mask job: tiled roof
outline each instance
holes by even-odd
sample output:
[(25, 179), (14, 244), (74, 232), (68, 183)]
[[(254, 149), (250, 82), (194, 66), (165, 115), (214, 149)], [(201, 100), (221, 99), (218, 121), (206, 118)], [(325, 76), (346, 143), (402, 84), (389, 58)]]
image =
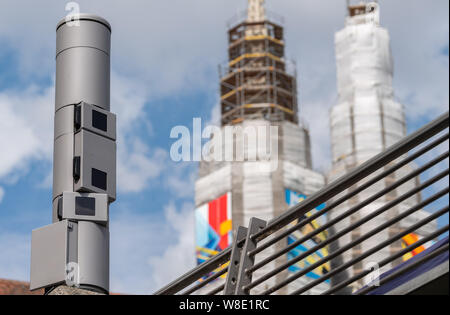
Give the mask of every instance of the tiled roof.
[[(0, 295), (43, 295), (44, 293), (44, 289), (38, 290), (31, 292), (29, 289), (29, 284), (28, 282), (24, 282), (12, 280), (0, 279)], [(110, 293), (110, 295), (122, 295), (119, 293)]]
[(44, 291), (45, 290), (39, 290), (32, 292), (29, 289), (29, 283), (25, 282), (10, 280), (8, 280), (0, 279), (0, 295), (43, 295)]

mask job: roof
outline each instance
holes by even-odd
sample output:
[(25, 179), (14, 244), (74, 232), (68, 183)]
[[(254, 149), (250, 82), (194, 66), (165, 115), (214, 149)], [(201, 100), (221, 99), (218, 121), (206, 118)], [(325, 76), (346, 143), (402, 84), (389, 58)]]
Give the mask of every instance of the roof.
[[(29, 290), (29, 283), (20, 281), (12, 280), (0, 279), (0, 295), (44, 295), (44, 289), (37, 290), (33, 292)], [(123, 294), (117, 293), (110, 293), (110, 295), (121, 295)]]
[(0, 295), (42, 295), (44, 294), (44, 290), (39, 290), (31, 292), (29, 289), (29, 283), (27, 282), (23, 282), (19, 281), (11, 280), (0, 279)]

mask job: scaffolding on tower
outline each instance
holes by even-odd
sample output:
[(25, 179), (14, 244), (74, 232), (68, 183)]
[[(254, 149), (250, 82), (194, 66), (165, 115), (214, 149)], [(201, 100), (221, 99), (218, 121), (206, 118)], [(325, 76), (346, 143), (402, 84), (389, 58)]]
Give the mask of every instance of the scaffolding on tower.
[(254, 4), (250, 3), (249, 9), (239, 14), (230, 21), (228, 34), (229, 42), (228, 55), (229, 61), (219, 66), (222, 125), (234, 125), (248, 119), (265, 119), (273, 122), (286, 120), (298, 124), (297, 83), (296, 63), (284, 57), (285, 49), (283, 23), (282, 18), (260, 7), (263, 1), (256, 0)]

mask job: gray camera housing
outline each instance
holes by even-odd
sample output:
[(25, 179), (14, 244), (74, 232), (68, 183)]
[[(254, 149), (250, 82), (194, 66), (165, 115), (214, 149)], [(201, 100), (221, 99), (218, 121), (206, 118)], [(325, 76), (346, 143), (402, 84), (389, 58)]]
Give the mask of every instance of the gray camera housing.
[(115, 141), (84, 129), (82, 129), (75, 134), (74, 147), (73, 175), (74, 185), (74, 190), (78, 192), (84, 192), (103, 193), (108, 195), (110, 201), (116, 200), (116, 145)]
[(116, 115), (108, 111), (102, 109), (96, 106), (83, 102), (75, 105), (74, 123), (75, 131), (76, 132), (81, 129), (84, 129), (92, 132), (115, 141), (116, 139)]
[(107, 225), (109, 219), (108, 210), (108, 196), (105, 194), (83, 193), (64, 192), (62, 197), (59, 197), (57, 203), (57, 216), (59, 220), (89, 221)]

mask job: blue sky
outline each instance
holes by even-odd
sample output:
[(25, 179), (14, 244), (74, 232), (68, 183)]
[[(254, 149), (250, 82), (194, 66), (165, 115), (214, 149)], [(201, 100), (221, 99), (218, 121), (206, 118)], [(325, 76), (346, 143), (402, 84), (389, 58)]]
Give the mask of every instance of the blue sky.
[[(111, 283), (113, 292), (150, 293), (194, 265), (193, 228), (193, 186), (197, 167), (195, 163), (174, 163), (167, 157), (172, 141), (169, 137), (171, 128), (177, 125), (191, 126), (193, 117), (200, 117), (206, 122), (217, 121), (218, 83), (217, 65), (226, 60), (226, 20), (247, 6), (245, 0), (216, 0), (118, 1), (78, 1), (82, 11), (101, 15), (111, 22), (113, 29), (112, 66), (112, 111), (118, 115), (118, 200), (111, 206)], [(55, 26), (65, 14), (65, 1), (49, 0), (36, 1), (26, 0), (0, 0), (0, 146), (3, 150), (0, 154), (0, 278), (29, 279), (30, 230), (49, 224), (51, 220), (51, 184), (53, 133)], [(395, 68), (394, 86), (398, 100), (406, 106), (409, 131), (413, 131), (446, 110), (449, 101), (448, 0), (410, 0), (393, 0), (381, 3), (382, 25), (390, 30)], [(329, 167), (328, 109), (337, 100), (333, 40), (334, 33), (344, 26), (345, 1), (267, 0), (269, 8), (286, 17), (287, 55), (298, 62), (300, 115), (311, 127), (315, 167), (325, 172)]]

